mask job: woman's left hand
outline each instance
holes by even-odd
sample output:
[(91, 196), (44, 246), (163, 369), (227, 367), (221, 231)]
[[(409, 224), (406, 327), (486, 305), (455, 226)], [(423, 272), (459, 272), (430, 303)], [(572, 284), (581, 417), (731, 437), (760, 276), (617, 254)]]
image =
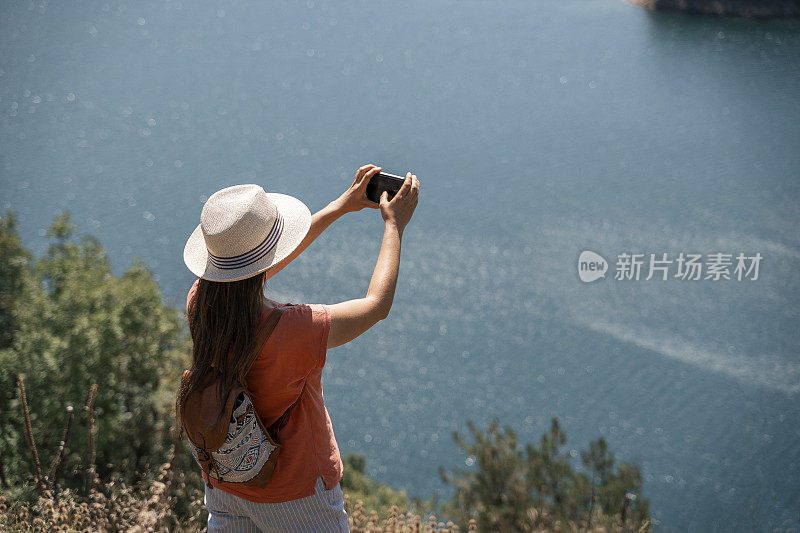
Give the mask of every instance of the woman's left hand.
[(380, 205), (366, 198), (366, 188), (372, 176), (380, 172), (381, 168), (371, 164), (367, 164), (359, 168), (356, 172), (354, 181), (350, 187), (338, 198), (339, 208), (346, 212), (353, 212), (358, 211), (366, 207), (375, 209), (379, 209)]

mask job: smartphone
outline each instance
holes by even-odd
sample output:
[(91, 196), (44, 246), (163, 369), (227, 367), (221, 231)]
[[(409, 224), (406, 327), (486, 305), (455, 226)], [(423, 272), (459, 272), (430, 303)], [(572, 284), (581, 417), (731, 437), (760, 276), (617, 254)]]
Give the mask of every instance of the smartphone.
[(366, 189), (366, 197), (370, 200), (376, 203), (380, 203), (380, 198), (384, 190), (388, 191), (388, 200), (391, 200), (404, 183), (405, 178), (400, 176), (395, 175), (384, 172), (381, 172), (371, 177)]

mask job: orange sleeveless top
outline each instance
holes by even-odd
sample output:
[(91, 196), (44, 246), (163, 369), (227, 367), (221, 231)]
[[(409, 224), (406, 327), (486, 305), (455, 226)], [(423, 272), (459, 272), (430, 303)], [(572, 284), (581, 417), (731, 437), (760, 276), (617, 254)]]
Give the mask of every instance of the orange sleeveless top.
[[(277, 503), (314, 495), (317, 476), (322, 476), (326, 489), (332, 489), (342, 478), (343, 466), (329, 415), (324, 403), (321, 375), (326, 359), (327, 342), (331, 321), (329, 309), (323, 304), (301, 304), (287, 309), (258, 355), (245, 379), (254, 406), (264, 424), (268, 426), (275, 422), (298, 397), (306, 379), (306, 388), (300, 400), (293, 409), (286, 424), (277, 435), (283, 447), (272, 476), (266, 488), (262, 489), (211, 480), (214, 487), (254, 502)], [(187, 294), (187, 307), (197, 288), (198, 279)], [(203, 478), (209, 481), (204, 471)], [(266, 311), (264, 318), (272, 311)]]

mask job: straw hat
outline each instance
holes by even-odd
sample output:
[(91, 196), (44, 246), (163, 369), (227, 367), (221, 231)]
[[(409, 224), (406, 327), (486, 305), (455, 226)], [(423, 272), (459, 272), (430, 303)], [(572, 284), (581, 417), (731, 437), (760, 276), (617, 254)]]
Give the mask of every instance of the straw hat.
[(306, 205), (294, 197), (278, 193), (266, 193), (262, 187), (254, 184), (231, 186), (216, 192), (206, 201), (201, 214), (201, 222), (192, 233), (185, 246), (183, 258), (186, 265), (196, 276), (212, 281), (228, 282), (244, 279), (265, 271), (291, 254), (304, 238), (311, 226), (311, 213)]

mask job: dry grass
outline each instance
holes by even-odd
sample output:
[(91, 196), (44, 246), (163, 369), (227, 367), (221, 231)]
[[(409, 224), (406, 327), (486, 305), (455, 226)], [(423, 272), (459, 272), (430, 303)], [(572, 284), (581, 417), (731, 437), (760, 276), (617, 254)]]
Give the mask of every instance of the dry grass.
[[(387, 533), (426, 533), (430, 532), (445, 533), (452, 533), (461, 531), (457, 525), (450, 521), (446, 522), (438, 521), (435, 516), (431, 515), (426, 519), (409, 511), (404, 512), (394, 505), (389, 508), (386, 519), (380, 520), (377, 510), (365, 510), (363, 501), (359, 499), (354, 501), (345, 493), (344, 498), (344, 505), (347, 512), (351, 533), (376, 533), (380, 532)], [(472, 520), (467, 531), (477, 531), (477, 527)]]
[[(172, 481), (172, 470), (168, 461), (160, 469), (158, 478), (145, 490), (136, 491), (128, 487), (106, 484), (103, 491), (93, 491), (85, 501), (80, 501), (68, 488), (54, 496), (49, 491), (32, 506), (11, 508), (0, 494), (0, 530), (12, 532), (45, 532), (54, 531), (77, 532), (113, 532), (124, 531), (133, 533), (187, 531), (206, 531), (207, 514), (199, 492), (189, 506), (193, 511), (189, 517), (177, 517), (172, 508), (172, 498), (169, 494)], [(404, 512), (393, 505), (388, 511), (386, 519), (380, 520), (376, 510), (366, 510), (361, 498), (354, 502), (345, 494), (345, 508), (348, 513), (351, 533), (454, 533), (462, 530), (455, 523), (439, 521), (434, 515), (425, 518), (408, 511)], [(596, 517), (595, 528), (570, 522), (555, 522), (552, 527), (541, 531), (588, 532), (628, 532), (637, 530), (609, 517)], [(465, 531), (478, 532), (478, 526), (472, 519)], [(646, 524), (637, 531), (648, 531)]]
[[(69, 489), (54, 494), (48, 490), (32, 507), (8, 505), (0, 493), (0, 530), (12, 532), (47, 532), (54, 531), (77, 532), (113, 532), (124, 531), (132, 533), (185, 531), (206, 531), (207, 514), (199, 490), (190, 504), (190, 516), (177, 516), (173, 509), (174, 497), (170, 495), (171, 489), (183, 489), (180, 481), (173, 485), (174, 474), (169, 461), (161, 466), (157, 479), (144, 489), (135, 490), (123, 485), (105, 484), (102, 490), (92, 490), (88, 498), (81, 500)], [(426, 518), (393, 506), (388, 509), (387, 518), (380, 520), (376, 509), (365, 510), (362, 499), (353, 500), (345, 493), (344, 500), (349, 519), (351, 533), (453, 533), (464, 530), (452, 522), (442, 522), (432, 515)], [(595, 516), (595, 527), (588, 527), (584, 524), (555, 522), (552, 527), (538, 531), (590, 532), (616, 532), (649, 531), (647, 524), (638, 529), (630, 525), (624, 526), (618, 518)], [(475, 521), (471, 520), (465, 531), (478, 532), (478, 527)]]
[[(125, 531), (135, 533), (158, 531), (202, 530), (205, 522), (205, 512), (201, 496), (197, 495), (189, 506), (192, 510), (190, 517), (178, 517), (173, 510), (174, 497), (171, 493), (173, 489), (184, 490), (183, 475), (175, 476), (171, 466), (171, 459), (174, 453), (173, 449), (169, 460), (160, 467), (157, 478), (148, 485), (136, 488), (110, 483), (94, 486), (90, 490), (88, 497), (82, 498), (69, 489), (56, 492), (46, 489), (37, 502), (29, 507), (21, 504), (10, 505), (0, 493), (0, 530), (13, 532), (24, 531), (44, 532), (48, 531), (106, 531), (110, 532)], [(173, 480), (176, 476), (179, 482), (173, 486)]]
[[(173, 511), (170, 490), (173, 476), (169, 461), (161, 467), (158, 478), (147, 490), (135, 490), (128, 487), (106, 484), (103, 490), (92, 490), (90, 496), (82, 501), (69, 489), (61, 491), (55, 495), (48, 490), (33, 506), (10, 506), (0, 494), (0, 530), (12, 532), (47, 532), (51, 531), (92, 532), (99, 531), (110, 532), (125, 531), (134, 533), (184, 531), (205, 531), (207, 516), (200, 494), (191, 503), (192, 515), (188, 517), (177, 517)], [(348, 512), (351, 531), (355, 533), (365, 532), (457, 532), (460, 528), (451, 522), (444, 523), (431, 516), (426, 519), (408, 512), (404, 514), (395, 506), (390, 507), (387, 519), (379, 520), (377, 510), (365, 510), (362, 499), (354, 502), (345, 494), (345, 507)], [(473, 524), (468, 531), (477, 531)]]

